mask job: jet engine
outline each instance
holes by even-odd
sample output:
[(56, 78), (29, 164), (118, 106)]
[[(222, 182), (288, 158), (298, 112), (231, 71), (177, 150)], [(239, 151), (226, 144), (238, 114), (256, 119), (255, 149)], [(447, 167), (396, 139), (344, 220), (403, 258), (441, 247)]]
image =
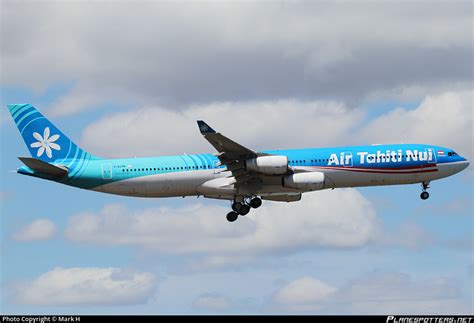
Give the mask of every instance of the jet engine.
[(304, 173), (299, 173), (283, 177), (282, 183), (283, 187), (298, 189), (309, 190), (320, 190), (324, 188), (324, 184), (325, 180), (324, 173), (320, 172), (306, 172)]
[(285, 156), (262, 156), (246, 160), (245, 165), (246, 169), (249, 170), (258, 172), (269, 175), (281, 175), (286, 173), (288, 168), (288, 158)]

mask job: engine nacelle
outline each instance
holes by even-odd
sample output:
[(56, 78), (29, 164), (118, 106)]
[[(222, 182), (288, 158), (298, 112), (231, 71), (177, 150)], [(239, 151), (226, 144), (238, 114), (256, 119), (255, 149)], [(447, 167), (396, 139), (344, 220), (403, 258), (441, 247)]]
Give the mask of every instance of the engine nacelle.
[(245, 164), (246, 169), (249, 170), (259, 172), (264, 174), (273, 175), (281, 175), (286, 173), (288, 168), (288, 158), (285, 156), (260, 156), (262, 157), (257, 157), (246, 161)]
[(320, 190), (324, 188), (324, 182), (325, 180), (324, 173), (320, 172), (307, 172), (303, 173), (299, 173), (283, 177), (283, 186), (289, 188), (309, 190)]

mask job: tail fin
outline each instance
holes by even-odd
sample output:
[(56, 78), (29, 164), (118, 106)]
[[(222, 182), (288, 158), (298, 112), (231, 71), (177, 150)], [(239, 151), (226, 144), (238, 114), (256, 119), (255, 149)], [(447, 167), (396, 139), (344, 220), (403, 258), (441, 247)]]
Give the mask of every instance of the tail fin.
[(79, 147), (30, 104), (11, 104), (7, 106), (13, 118), (15, 123), (19, 130), (30, 152), (31, 156), (49, 163), (64, 163), (66, 160), (72, 162), (79, 159), (90, 159), (95, 157)]

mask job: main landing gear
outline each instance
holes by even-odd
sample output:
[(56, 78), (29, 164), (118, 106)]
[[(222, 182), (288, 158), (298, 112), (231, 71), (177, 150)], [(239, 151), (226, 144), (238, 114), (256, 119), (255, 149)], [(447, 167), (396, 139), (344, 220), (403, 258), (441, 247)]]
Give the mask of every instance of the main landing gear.
[(239, 202), (235, 200), (234, 201), (231, 206), (233, 211), (229, 212), (226, 217), (229, 222), (233, 222), (236, 221), (239, 215), (243, 216), (247, 215), (250, 211), (251, 208), (257, 208), (261, 206), (262, 204), (262, 200), (258, 197), (248, 197), (250, 198), (245, 198), (240, 202)]
[(420, 198), (423, 200), (425, 200), (429, 198), (429, 192), (428, 194), (427, 190), (429, 187), (429, 182), (423, 182), (422, 185), (422, 193), (420, 194)]

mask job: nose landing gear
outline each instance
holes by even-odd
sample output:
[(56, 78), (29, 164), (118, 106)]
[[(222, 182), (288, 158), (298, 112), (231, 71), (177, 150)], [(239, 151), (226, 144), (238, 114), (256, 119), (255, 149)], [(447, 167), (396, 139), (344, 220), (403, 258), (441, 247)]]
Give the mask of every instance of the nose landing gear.
[(231, 206), (233, 211), (228, 213), (226, 217), (229, 222), (233, 222), (237, 220), (238, 216), (239, 215), (244, 216), (248, 214), (250, 212), (251, 208), (257, 208), (261, 206), (262, 204), (262, 200), (258, 197), (250, 197), (242, 199), (242, 201), (236, 201), (235, 199)]
[(422, 185), (422, 193), (420, 194), (420, 198), (423, 200), (425, 200), (429, 198), (429, 192), (428, 194), (427, 190), (429, 187), (429, 182), (423, 182)]

